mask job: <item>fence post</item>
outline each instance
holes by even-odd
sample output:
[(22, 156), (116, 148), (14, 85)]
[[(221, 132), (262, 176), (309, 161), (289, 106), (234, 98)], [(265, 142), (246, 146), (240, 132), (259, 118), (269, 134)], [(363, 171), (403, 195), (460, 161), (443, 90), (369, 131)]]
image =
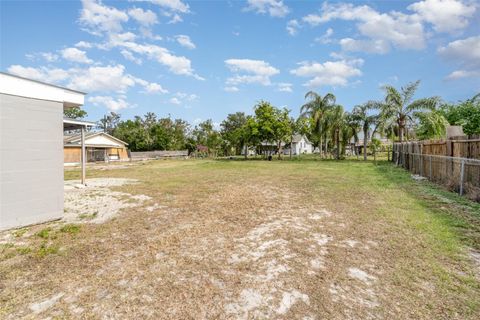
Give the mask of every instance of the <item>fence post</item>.
[(463, 158), (461, 161), (461, 165), (460, 182), (460, 194), (462, 197), (463, 193), (464, 176), (464, 174), (465, 161)]
[(430, 179), (432, 182), (432, 155), (430, 155), (429, 158), (429, 173)]
[(421, 154), (419, 155), (420, 161), (420, 175), (423, 176), (424, 176), (423, 167), (423, 154)]

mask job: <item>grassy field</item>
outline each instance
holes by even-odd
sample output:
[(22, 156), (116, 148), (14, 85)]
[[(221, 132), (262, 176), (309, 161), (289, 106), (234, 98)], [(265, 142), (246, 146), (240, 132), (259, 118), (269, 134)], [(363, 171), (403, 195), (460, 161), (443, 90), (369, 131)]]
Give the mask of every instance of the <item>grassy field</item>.
[[(339, 161), (310, 159), (294, 161), (251, 161), (209, 160), (155, 161), (114, 169), (88, 169), (88, 178), (108, 177), (138, 179), (139, 183), (114, 187), (114, 191), (151, 197), (140, 205), (123, 210), (111, 220), (101, 224), (50, 224), (14, 231), (11, 242), (0, 244), (0, 318), (11, 319), (44, 317), (73, 318), (239, 319), (342, 319), (346, 318), (379, 319), (479, 319), (480, 313), (480, 205), (443, 190), (427, 182), (413, 181), (408, 173), (385, 162)], [(65, 173), (66, 179), (78, 178), (78, 171), (70, 170)]]

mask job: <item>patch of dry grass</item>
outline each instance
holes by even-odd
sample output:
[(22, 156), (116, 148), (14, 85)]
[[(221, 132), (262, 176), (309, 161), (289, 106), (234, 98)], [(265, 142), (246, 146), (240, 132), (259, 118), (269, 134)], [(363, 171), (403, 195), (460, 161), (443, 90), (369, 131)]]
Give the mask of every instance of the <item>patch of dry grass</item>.
[[(412, 181), (407, 173), (387, 165), (375, 166), (371, 163), (322, 161), (153, 161), (115, 170), (89, 170), (89, 177), (108, 177), (138, 179), (139, 183), (115, 187), (114, 191), (152, 197), (142, 206), (126, 208), (113, 219), (101, 224), (85, 224), (73, 233), (54, 230), (48, 238), (35, 237), (35, 233), (49, 226), (29, 228), (2, 250), (0, 265), (0, 317), (10, 319), (44, 317), (77, 318), (149, 318), (153, 319), (252, 318), (298, 318), (311, 319), (334, 318), (435, 318), (478, 319), (480, 286), (474, 265), (468, 258), (466, 247), (476, 235), (476, 219), (466, 222), (456, 215), (456, 203), (462, 206), (464, 216), (477, 207), (452, 198), (449, 207), (437, 199), (442, 193), (429, 185)], [(41, 245), (58, 249), (42, 256), (35, 253)], [(35, 249), (30, 252), (18, 253), (22, 241)], [(66, 175), (72, 178), (77, 172), (70, 171)]]

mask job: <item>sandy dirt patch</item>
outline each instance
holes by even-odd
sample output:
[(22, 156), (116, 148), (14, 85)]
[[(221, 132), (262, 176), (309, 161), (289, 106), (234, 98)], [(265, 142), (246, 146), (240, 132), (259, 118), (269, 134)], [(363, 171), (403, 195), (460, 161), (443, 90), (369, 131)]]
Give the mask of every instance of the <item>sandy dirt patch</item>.
[(68, 222), (79, 222), (102, 223), (117, 215), (123, 209), (136, 207), (141, 205), (146, 201), (152, 199), (144, 195), (132, 195), (128, 193), (116, 191), (112, 191), (111, 188), (129, 184), (137, 183), (138, 181), (133, 179), (113, 178), (93, 178), (88, 180), (86, 186), (81, 185), (78, 180), (65, 181), (65, 191), (64, 198), (65, 204), (63, 221)]

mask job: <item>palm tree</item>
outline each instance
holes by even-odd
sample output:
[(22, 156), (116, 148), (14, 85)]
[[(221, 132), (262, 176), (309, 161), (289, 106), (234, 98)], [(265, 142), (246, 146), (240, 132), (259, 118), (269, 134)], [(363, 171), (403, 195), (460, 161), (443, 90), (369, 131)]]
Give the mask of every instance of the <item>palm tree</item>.
[(326, 117), (326, 121), (328, 124), (331, 134), (332, 139), (336, 146), (336, 157), (337, 161), (340, 157), (340, 131), (344, 124), (344, 113), (343, 106), (339, 105), (334, 105), (328, 112)]
[(446, 129), (449, 124), (445, 117), (442, 114), (435, 110), (428, 112), (418, 112), (413, 115), (417, 118), (419, 122), (416, 132), (417, 136), (421, 139), (440, 138), (444, 137), (446, 133)]
[(346, 154), (345, 153), (345, 149), (346, 145), (350, 143), (351, 139), (354, 138), (354, 142), (357, 143), (358, 141), (358, 131), (360, 130), (360, 126), (359, 123), (356, 118), (352, 113), (346, 112), (345, 111), (344, 119), (345, 117), (344, 124), (341, 129), (342, 143), (342, 155)]
[(302, 106), (300, 110), (301, 114), (300, 117), (310, 118), (313, 120), (314, 126), (314, 130), (319, 136), (320, 157), (322, 154), (322, 137), (324, 133), (324, 119), (328, 110), (335, 104), (336, 98), (332, 93), (328, 93), (323, 97), (314, 91), (310, 91), (305, 94), (305, 98), (310, 100)]
[(383, 114), (386, 117), (393, 117), (398, 125), (399, 131), (399, 139), (401, 143), (404, 139), (405, 129), (408, 121), (412, 119), (414, 112), (423, 110), (432, 109), (436, 106), (439, 100), (437, 97), (423, 98), (424, 99), (413, 100), (413, 97), (420, 83), (419, 79), (418, 81), (407, 84), (405, 87), (401, 87), (400, 91), (393, 87), (388, 85), (384, 87), (385, 93), (386, 93)]
[(380, 119), (380, 116), (375, 114), (373, 116), (369, 111), (377, 108), (379, 103), (371, 101), (361, 105), (355, 106), (352, 112), (352, 117), (359, 123), (362, 128), (363, 133), (364, 137), (363, 142), (364, 160), (367, 161), (367, 146), (370, 129), (372, 125), (377, 125)]

